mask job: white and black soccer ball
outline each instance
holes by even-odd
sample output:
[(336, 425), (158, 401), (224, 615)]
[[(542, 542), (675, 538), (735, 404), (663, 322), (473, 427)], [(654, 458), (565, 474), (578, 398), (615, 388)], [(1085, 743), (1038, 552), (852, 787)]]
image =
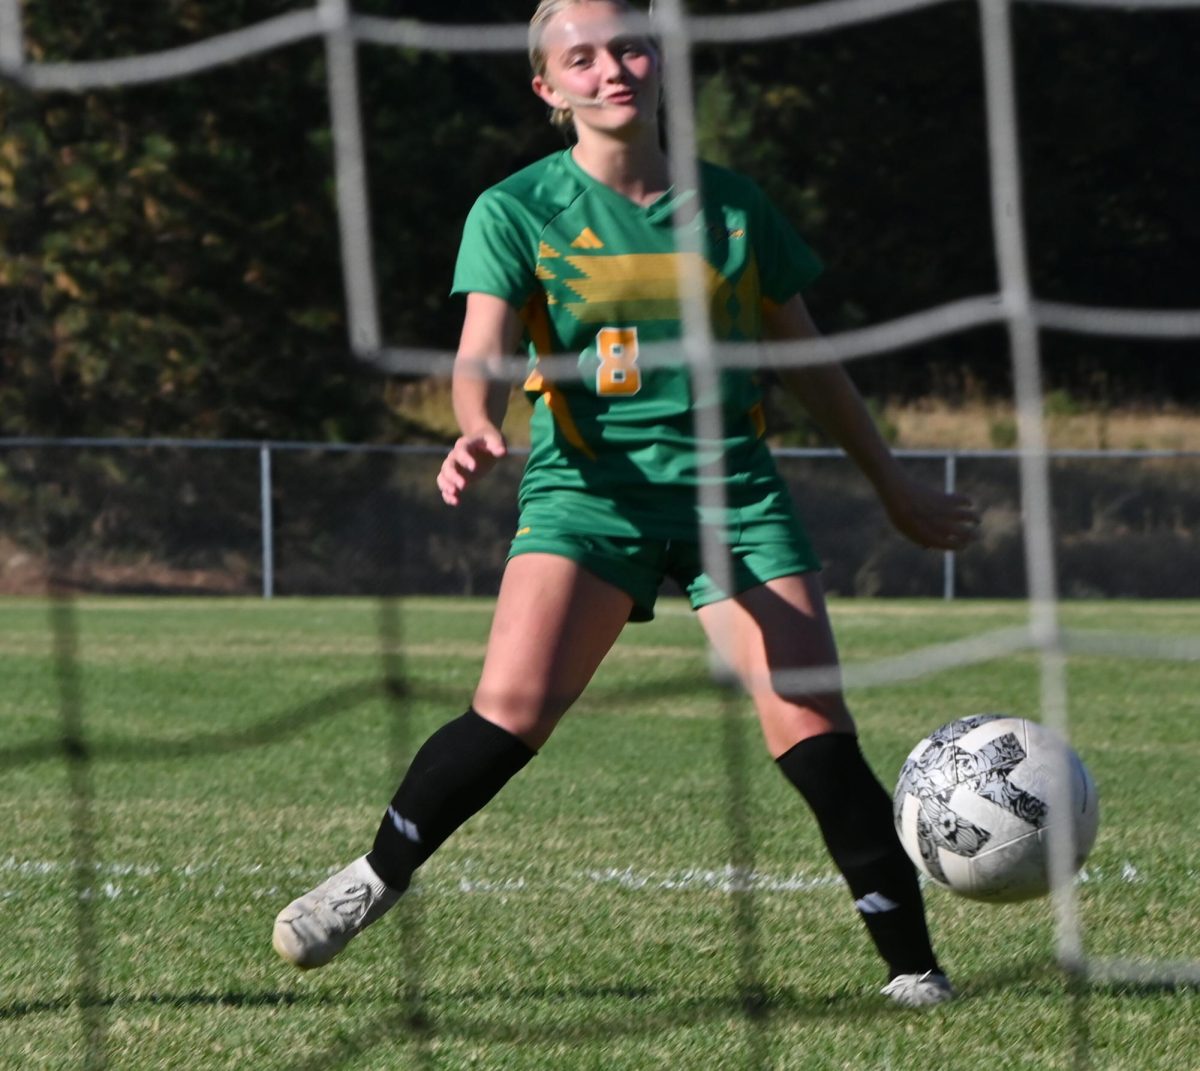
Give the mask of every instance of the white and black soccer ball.
[(1057, 733), (1027, 719), (991, 714), (977, 714), (953, 721), (934, 731), (914, 748), (903, 765), (893, 799), (894, 822), (902, 844), (915, 865), (934, 882), (968, 898), (994, 902), (1020, 901), (1047, 894), (1051, 888), (1050, 842), (1063, 843), (1050, 829), (1057, 822), (1052, 810), (1056, 801), (1068, 803), (1074, 873), (1081, 867), (1096, 839), (1099, 811), (1095, 784), (1079, 756)]

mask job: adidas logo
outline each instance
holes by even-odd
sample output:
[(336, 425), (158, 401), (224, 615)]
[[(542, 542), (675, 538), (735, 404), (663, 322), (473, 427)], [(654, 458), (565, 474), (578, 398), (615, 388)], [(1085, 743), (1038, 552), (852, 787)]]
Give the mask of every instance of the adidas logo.
[(577, 237), (571, 242), (571, 247), (578, 249), (597, 249), (604, 248), (604, 244), (589, 227), (584, 227)]
[(882, 893), (872, 892), (854, 902), (856, 907), (863, 915), (883, 914), (897, 909), (900, 905)]
[(421, 838), (417, 826), (412, 821), (401, 816), (393, 807), (389, 806), (387, 813), (395, 829), (406, 839), (415, 844), (421, 844)]

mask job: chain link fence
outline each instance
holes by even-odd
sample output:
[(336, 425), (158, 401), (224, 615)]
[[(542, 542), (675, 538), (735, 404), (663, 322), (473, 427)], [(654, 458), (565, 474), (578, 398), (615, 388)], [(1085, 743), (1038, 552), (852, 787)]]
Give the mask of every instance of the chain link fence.
[[(523, 459), (518, 452), (489, 476), (457, 510), (444, 506), (433, 484), (444, 448), (243, 441), (0, 438), (0, 592), (44, 593), (49, 579), (78, 592), (130, 594), (351, 595), (494, 595), (516, 519), (516, 493)], [(1016, 451), (897, 451), (923, 480), (970, 494), (985, 513), (981, 541), (960, 556), (932, 553), (910, 545), (892, 531), (869, 486), (838, 450), (779, 449), (776, 458), (825, 564), (825, 587), (837, 596), (1026, 598), (1024, 535)], [(1057, 575), (1063, 597), (1200, 597), (1200, 453), (1159, 451), (1054, 451), (1050, 462)]]

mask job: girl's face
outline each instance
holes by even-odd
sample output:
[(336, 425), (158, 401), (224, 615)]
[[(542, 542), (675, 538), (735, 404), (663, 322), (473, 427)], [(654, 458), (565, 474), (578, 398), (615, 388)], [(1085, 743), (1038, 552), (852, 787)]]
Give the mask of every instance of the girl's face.
[(657, 53), (648, 39), (631, 31), (620, 8), (604, 2), (582, 2), (562, 10), (545, 25), (541, 44), (546, 60), (546, 74), (534, 76), (533, 87), (538, 96), (554, 108), (571, 108), (577, 127), (615, 132), (656, 120), (659, 95), (659, 66)]

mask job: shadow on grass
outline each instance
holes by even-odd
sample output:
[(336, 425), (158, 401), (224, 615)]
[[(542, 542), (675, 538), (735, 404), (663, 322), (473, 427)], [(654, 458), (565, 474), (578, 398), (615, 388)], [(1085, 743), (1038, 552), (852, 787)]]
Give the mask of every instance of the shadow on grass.
[[(78, 740), (51, 739), (0, 748), (0, 771), (68, 757), (74, 761), (137, 761), (196, 758), (230, 753), (277, 744), (315, 725), (347, 713), (372, 700), (400, 698), (415, 701), (444, 700), (447, 712), (460, 709), (465, 695), (464, 689), (414, 684), (404, 679), (363, 681), (335, 689), (322, 696), (290, 708), (247, 727), (228, 731), (199, 733), (187, 739), (101, 738), (85, 744)], [(651, 684), (640, 684), (630, 692), (640, 700), (709, 693), (713, 686), (692, 676), (681, 675)]]
[(1200, 981), (1166, 977), (1160, 980), (1148, 979), (1129, 981), (1090, 979), (1061, 967), (1051, 958), (1031, 957), (1012, 968), (962, 986), (964, 997), (981, 996), (1002, 992), (1008, 997), (1026, 995), (1069, 994), (1073, 999), (1082, 1000), (1089, 998), (1152, 998), (1179, 992), (1193, 992), (1200, 988)]
[(64, 757), (71, 748), (70, 757), (75, 760), (111, 760), (138, 761), (150, 759), (190, 758), (229, 753), (277, 743), (327, 719), (343, 714), (368, 701), (384, 697), (387, 693), (380, 681), (366, 681), (334, 690), (316, 699), (289, 709), (244, 729), (222, 732), (197, 734), (190, 739), (164, 740), (121, 738), (100, 739), (87, 744), (59, 739), (0, 749), (0, 770)]
[[(1042, 957), (1032, 957), (1000, 971), (962, 979), (962, 1002), (932, 1012), (891, 1007), (875, 991), (848, 988), (823, 993), (796, 987), (773, 987), (750, 992), (686, 993), (631, 983), (572, 985), (486, 986), (424, 991), (417, 1001), (397, 993), (393, 1000), (375, 993), (280, 991), (238, 991), (110, 996), (96, 1002), (103, 1008), (233, 1009), (342, 1007), (355, 1011), (354, 1025), (338, 1024), (334, 1041), (319, 1050), (274, 1066), (291, 1071), (327, 1071), (352, 1064), (375, 1047), (400, 1041), (411, 1046), (415, 1067), (431, 1064), (433, 1043), (450, 1041), (482, 1044), (601, 1043), (607, 1040), (653, 1038), (669, 1030), (741, 1020), (748, 1034), (747, 1055), (754, 1051), (753, 1036), (766, 1028), (812, 1023), (867, 1024), (886, 1018), (952, 1014), (959, 1006), (969, 1013), (971, 999), (1020, 992), (1030, 996), (1052, 994), (1071, 997), (1076, 1019), (1075, 1068), (1087, 1067), (1086, 1003), (1089, 995), (1160, 996), (1164, 987), (1145, 985), (1083, 986)], [(65, 994), (52, 999), (0, 1005), (0, 1022), (41, 1014), (70, 1012), (80, 1006), (76, 996)]]
[[(298, 1060), (279, 1065), (289, 1071), (321, 1071), (353, 1063), (375, 1046), (404, 1038), (414, 1047), (418, 1067), (429, 1062), (432, 1043), (448, 1041), (491, 1044), (590, 1042), (657, 1037), (668, 1030), (741, 1020), (747, 1032), (747, 1057), (761, 1051), (755, 1042), (762, 1030), (781, 1025), (828, 1022), (865, 1024), (879, 1021), (881, 1017), (930, 1015), (930, 1010), (909, 1010), (890, 1005), (872, 989), (821, 993), (791, 987), (692, 995), (672, 993), (648, 986), (614, 984), (591, 986), (531, 986), (430, 990), (422, 994), (422, 1014), (415, 1016), (393, 1007), (365, 1019), (354, 1032), (343, 1031), (333, 1044)], [(1000, 992), (1016, 984), (1046, 981), (1046, 961), (1032, 958), (1005, 971), (968, 980), (963, 990), (964, 997)], [(574, 1002), (601, 1002), (624, 1001), (627, 1007), (610, 1007), (599, 1015), (580, 1008), (576, 1022), (565, 1022), (562, 1009)], [(497, 1005), (521, 1008), (521, 1014), (472, 1017), (470, 1008)], [(529, 1005), (543, 1004), (553, 1021), (537, 1022)], [(451, 1015), (433, 1013), (435, 1007), (453, 1008)], [(1066, 980), (1052, 975), (1062, 988)]]
[[(223, 993), (150, 994), (131, 996), (114, 996), (102, 998), (92, 1002), (95, 1007), (110, 1009), (146, 1007), (161, 1007), (181, 1009), (205, 1007), (250, 1008), (301, 1005), (335, 1005), (341, 1002), (331, 995), (313, 996), (291, 992), (244, 993), (227, 991)], [(0, 1006), (0, 1022), (20, 1019), (32, 1015), (69, 1012), (79, 1007), (80, 1001), (76, 995), (67, 994), (52, 999), (17, 1002)]]

